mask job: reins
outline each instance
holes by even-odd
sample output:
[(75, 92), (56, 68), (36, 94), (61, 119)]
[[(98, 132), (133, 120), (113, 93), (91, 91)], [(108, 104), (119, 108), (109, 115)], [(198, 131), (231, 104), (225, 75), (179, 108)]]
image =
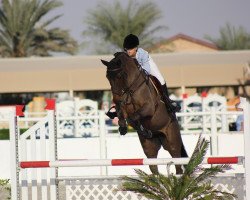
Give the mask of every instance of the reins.
[[(116, 91), (114, 90), (116, 89), (111, 86), (112, 93), (124, 98), (124, 100), (120, 102), (124, 104), (124, 105), (128, 105), (132, 104), (133, 106), (134, 111), (136, 111), (136, 109), (133, 95), (145, 82), (148, 86), (149, 80), (149, 76), (147, 76), (145, 71), (144, 70), (139, 64), (140, 63), (135, 63), (139, 71), (139, 73), (134, 79), (130, 85), (118, 91)], [(124, 71), (122, 66), (114, 69), (107, 69), (107, 72), (114, 73), (120, 70), (122, 71), (118, 73), (114, 76), (116, 76), (120, 73), (124, 73), (120, 75), (122, 75), (124, 76), (128, 74)], [(143, 76), (143, 79), (140, 83), (138, 81), (140, 80), (140, 76)], [(145, 76), (142, 75), (144, 75), (145, 72)], [(110, 74), (109, 74), (110, 76), (112, 75)], [(130, 97), (130, 102), (129, 100)]]

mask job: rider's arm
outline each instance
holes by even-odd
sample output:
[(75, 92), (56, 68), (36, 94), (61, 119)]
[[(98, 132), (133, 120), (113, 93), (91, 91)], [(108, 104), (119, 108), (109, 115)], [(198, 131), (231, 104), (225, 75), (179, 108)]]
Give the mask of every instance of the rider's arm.
[(139, 48), (138, 51), (138, 56), (139, 60), (137, 59), (139, 63), (150, 75), (154, 76), (160, 81), (161, 85), (164, 85), (165, 83), (165, 81), (157, 66), (150, 56), (147, 51), (146, 51), (141, 48)]
[(136, 55), (136, 59), (137, 59), (139, 63), (142, 67), (144, 69), (150, 74), (151, 70), (149, 61), (150, 58), (148, 52), (144, 50), (141, 48), (139, 48), (137, 53)]

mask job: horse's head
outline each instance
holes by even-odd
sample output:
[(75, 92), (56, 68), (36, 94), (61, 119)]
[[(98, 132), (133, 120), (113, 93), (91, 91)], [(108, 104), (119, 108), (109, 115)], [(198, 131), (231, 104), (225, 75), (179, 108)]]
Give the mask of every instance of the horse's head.
[(109, 80), (111, 79), (115, 79), (116, 77), (121, 75), (121, 73), (123, 70), (123, 68), (121, 60), (119, 56), (115, 56), (117, 57), (113, 58), (110, 62), (103, 60), (100, 61), (107, 67), (107, 71), (106, 75)]
[(126, 56), (126, 54), (122, 52), (119, 52), (113, 55), (116, 56), (110, 61), (101, 60), (102, 63), (107, 67), (106, 76), (110, 83), (112, 92), (119, 95), (121, 94), (123, 90), (126, 83), (127, 74), (125, 68), (124, 56)]
[(130, 87), (131, 83), (135, 80), (138, 75), (137, 75), (139, 72), (138, 67), (134, 59), (128, 56), (126, 53), (122, 52), (118, 52), (113, 55), (115, 56), (110, 62), (103, 60), (101, 60), (103, 64), (107, 67), (107, 71), (106, 76), (110, 83), (111, 87), (112, 93), (117, 95), (120, 96)]
[[(110, 62), (103, 60), (100, 61), (107, 67), (107, 73), (106, 75), (109, 80), (111, 79), (120, 78), (122, 77), (120, 76), (126, 76), (128, 75), (133, 76), (134, 73), (136, 73), (135, 68), (139, 68), (137, 66), (136, 60), (132, 58), (129, 57), (126, 53), (122, 52), (118, 52), (113, 55), (115, 56)], [(129, 78), (128, 76), (127, 78)]]

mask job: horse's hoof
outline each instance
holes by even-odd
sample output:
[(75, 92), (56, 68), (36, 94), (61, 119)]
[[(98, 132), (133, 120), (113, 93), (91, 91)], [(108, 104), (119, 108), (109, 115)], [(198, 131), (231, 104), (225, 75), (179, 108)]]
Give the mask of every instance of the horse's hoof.
[(125, 135), (127, 132), (127, 127), (119, 127), (119, 129), (118, 129), (120, 133), (120, 135)]

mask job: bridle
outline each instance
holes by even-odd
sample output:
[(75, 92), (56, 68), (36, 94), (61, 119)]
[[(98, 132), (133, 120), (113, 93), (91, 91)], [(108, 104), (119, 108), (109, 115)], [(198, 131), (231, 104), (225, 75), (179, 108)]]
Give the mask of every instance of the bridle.
[[(149, 76), (146, 75), (145, 71), (139, 64), (135, 63), (137, 66), (139, 70), (139, 73), (129, 85), (125, 86), (126, 87), (122, 89), (118, 91), (117, 91), (111, 86), (112, 93), (119, 96), (123, 98), (123, 101), (120, 102), (126, 105), (128, 105), (132, 104), (135, 111), (135, 105), (133, 95), (145, 82), (148, 84)], [(113, 69), (107, 69), (107, 75), (108, 77), (108, 73), (116, 73), (113, 78), (117, 78), (117, 76), (119, 76), (118, 78), (124, 78), (124, 80), (127, 76), (127, 74), (123, 69), (125, 68), (123, 66)], [(140, 80), (140, 76), (143, 76), (143, 80), (138, 84), (138, 80)], [(131, 99), (130, 101), (128, 100)]]

